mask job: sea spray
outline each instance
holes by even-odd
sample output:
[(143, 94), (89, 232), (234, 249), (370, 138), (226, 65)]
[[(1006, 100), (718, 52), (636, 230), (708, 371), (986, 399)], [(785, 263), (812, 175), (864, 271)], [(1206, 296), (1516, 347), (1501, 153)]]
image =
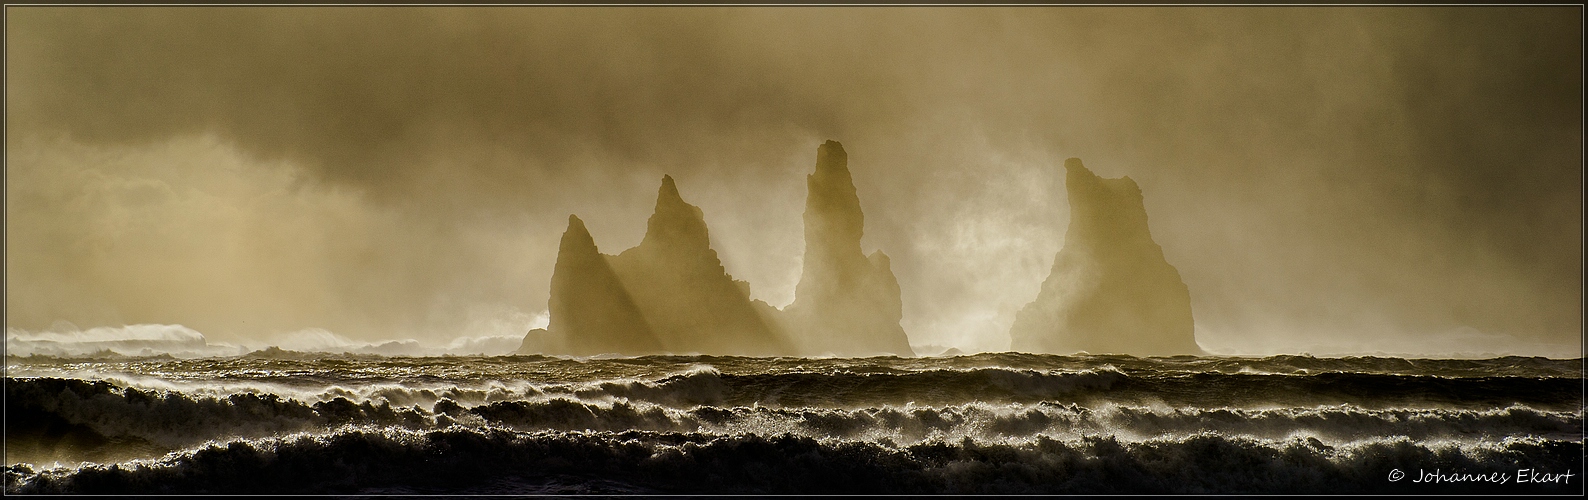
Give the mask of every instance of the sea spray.
[[(7, 357), (7, 493), (1336, 493), (1557, 493), (1580, 490), (1583, 418), (1581, 360), (1401, 360), (1392, 358), (1047, 356), (1004, 353), (942, 358), (764, 358), (664, 356), (634, 358), (492, 357), (391, 357), (364, 355), (242, 356), (200, 359)], [(1474, 474), (1531, 470), (1568, 480), (1519, 484), (1390, 481), (1390, 473), (1435, 469)]]

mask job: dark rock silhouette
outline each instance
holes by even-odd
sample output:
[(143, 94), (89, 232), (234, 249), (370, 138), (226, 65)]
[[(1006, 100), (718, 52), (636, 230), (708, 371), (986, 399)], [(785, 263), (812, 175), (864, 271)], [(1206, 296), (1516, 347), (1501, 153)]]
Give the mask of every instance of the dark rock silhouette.
[(682, 200), (672, 177), (662, 179), (654, 214), (649, 218), (647, 232), (640, 245), (613, 256), (600, 254), (582, 221), (572, 215), (561, 245), (551, 284), (550, 321), (543, 341), (531, 339), (536, 332), (526, 335), (523, 349), (539, 347), (543, 353), (583, 355), (606, 353), (637, 355), (656, 353), (696, 353), (726, 355), (787, 355), (793, 351), (781, 332), (749, 298), (748, 284), (728, 276), (711, 245), (701, 209)]
[(828, 140), (818, 148), (815, 172), (807, 177), (808, 194), (804, 220), (805, 249), (802, 276), (796, 288), (795, 299), (785, 310), (785, 318), (801, 350), (807, 354), (833, 354), (855, 356), (888, 354), (914, 356), (900, 323), (902, 312), (901, 294), (887, 256), (879, 250), (866, 257), (861, 250), (864, 220), (856, 190), (847, 166), (847, 155), (840, 143)]
[(514, 352), (514, 354), (538, 354), (550, 351), (564, 351), (567, 349), (552, 349), (547, 345), (550, 341), (549, 332), (543, 328), (534, 328), (527, 332), (519, 347)]
[(749, 298), (748, 283), (735, 280), (726, 272), (709, 241), (709, 236), (701, 209), (682, 200), (672, 177), (664, 176), (658, 195), (655, 212), (648, 221), (647, 233), (640, 244), (610, 259), (614, 268), (663, 347), (670, 352), (743, 355), (787, 355), (791, 350), (781, 333), (758, 313)]
[(1068, 354), (1084, 351), (1092, 354), (1171, 355), (1202, 353), (1195, 341), (1189, 292), (1176, 269), (1165, 260), (1161, 247), (1151, 238), (1140, 187), (1127, 176), (1117, 179), (1102, 179), (1083, 166), (1079, 159), (1072, 158), (1065, 161), (1066, 185), (1071, 213), (1064, 246), (1057, 254), (1050, 275), (1044, 282), (1036, 300), (1019, 310), (1011, 329), (1011, 350), (1041, 353)]
[(845, 356), (914, 355), (900, 323), (902, 316), (901, 292), (887, 256), (879, 250), (868, 256), (861, 252), (864, 220), (842, 146), (833, 140), (819, 146), (816, 171), (807, 177), (808, 195), (804, 216), (806, 248), (803, 274), (797, 286), (795, 301), (784, 311), (750, 298), (750, 285), (729, 276), (712, 247), (702, 211), (683, 200), (672, 177), (665, 175), (642, 243), (615, 256), (601, 254), (581, 221), (572, 215), (562, 241), (552, 281), (548, 329), (528, 332), (518, 352), (580, 355), (674, 353), (775, 356), (835, 354)]
[(563, 235), (552, 279), (549, 306), (550, 317), (547, 331), (552, 333), (541, 346), (549, 352), (583, 355), (607, 353), (644, 354), (665, 352), (663, 346), (606, 256), (601, 254), (581, 220), (571, 214), (568, 228)]

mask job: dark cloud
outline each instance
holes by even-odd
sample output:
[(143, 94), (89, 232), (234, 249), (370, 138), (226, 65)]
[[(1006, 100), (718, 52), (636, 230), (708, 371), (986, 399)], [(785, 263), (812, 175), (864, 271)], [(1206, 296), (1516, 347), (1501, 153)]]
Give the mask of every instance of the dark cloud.
[[(294, 283), (250, 295), (284, 318), (277, 328), (323, 326), (366, 337), (456, 323), (471, 304), (509, 304), (531, 314), (543, 308), (560, 224), (576, 212), (608, 252), (637, 244), (660, 174), (673, 173), (685, 199), (702, 207), (728, 269), (776, 305), (789, 301), (797, 277), (802, 187), (821, 140), (843, 141), (866, 214), (866, 248), (887, 250), (905, 293), (905, 326), (916, 341), (1001, 349), (1013, 310), (1032, 298), (1061, 242), (1066, 218), (1059, 164), (1074, 155), (1105, 177), (1129, 175), (1143, 187), (1155, 237), (1191, 288), (1199, 330), (1219, 346), (1284, 349), (1330, 336), (1367, 346), (1383, 334), (1408, 338), (1465, 327), (1535, 341), (1577, 344), (1581, 326), (1582, 39), (1581, 8), (11, 8), (7, 10), (8, 325), (26, 327), (90, 315), (188, 324), (256, 313), (249, 300), (206, 300), (216, 282), (172, 270), (171, 279), (202, 289), (181, 300), (130, 300), (141, 288), (113, 270), (90, 273), (53, 249), (108, 240), (102, 262), (142, 262), (134, 241), (170, 252), (172, 236), (200, 222), (165, 213), (129, 211), (131, 187), (94, 191), (79, 182), (96, 172), (146, 179), (164, 159), (135, 151), (192, 155), (184, 137), (210, 137), (240, 154), (233, 211), (219, 226), (270, 219), (264, 208), (235, 201), (264, 192), (297, 202), (299, 223), (272, 233), (241, 228), (261, 251), (218, 253), (208, 274), (251, 282), (264, 275)], [(164, 181), (178, 201), (236, 183), (183, 171)], [(123, 211), (149, 225), (133, 237), (90, 223)], [(73, 295), (103, 297), (97, 306), (73, 305)], [(25, 261), (47, 263), (34, 272), (15, 272)], [(323, 297), (312, 306), (280, 297)]]

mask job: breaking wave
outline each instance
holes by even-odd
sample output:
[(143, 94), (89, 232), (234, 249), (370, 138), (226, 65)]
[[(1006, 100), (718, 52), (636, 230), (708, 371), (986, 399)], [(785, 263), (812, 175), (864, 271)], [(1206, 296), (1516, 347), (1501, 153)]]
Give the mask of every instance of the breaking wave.
[(676, 356), (570, 358), (538, 356), (389, 356), (353, 353), (310, 353), (277, 349), (209, 358), (8, 356), (5, 383), (6, 493), (341, 493), (345, 494), (904, 493), (1568, 493), (1582, 484), (1400, 484), (1386, 479), (1391, 470), (1515, 474), (1518, 468), (1581, 475), (1584, 406), (1580, 359), (1406, 360), (1380, 358), (1045, 356), (1008, 353), (936, 358), (760, 358)]
[(296, 355), (308, 357), (326, 354), (356, 354), (382, 356), (505, 355), (520, 347), (522, 335), (489, 335), (457, 338), (446, 344), (433, 345), (410, 339), (364, 342), (352, 340), (323, 329), (312, 328), (275, 335), (253, 344), (212, 343), (200, 332), (181, 325), (151, 324), (136, 324), (117, 327), (98, 327), (82, 331), (68, 324), (49, 331), (37, 332), (14, 328), (6, 328), (6, 356), (62, 358), (92, 358), (96, 359), (140, 357), (201, 358), (226, 357), (260, 353), (264, 355)]
[[(675, 397), (662, 398), (675, 404), (659, 404), (641, 399), (611, 398), (611, 391), (584, 395), (545, 393), (513, 398), (460, 397), (468, 392), (439, 391), (430, 404), (397, 405), (380, 397), (352, 400), (342, 394), (309, 401), (256, 393), (204, 396), (122, 387), (107, 382), (64, 379), (7, 379), (7, 435), (14, 457), (100, 461), (129, 446), (149, 456), (211, 441), (321, 431), (340, 425), (369, 425), (421, 430), (460, 425), (481, 428), (500, 427), (523, 431), (610, 431), (637, 430), (715, 434), (782, 434), (895, 443), (968, 438), (995, 440), (1035, 437), (1115, 436), (1143, 438), (1215, 432), (1221, 435), (1279, 439), (1299, 436), (1337, 444), (1394, 435), (1419, 440), (1497, 440), (1524, 435), (1564, 440), (1583, 433), (1582, 411), (1549, 411), (1517, 405), (1487, 410), (1428, 409), (1424, 408), (1372, 409), (1349, 405), (1266, 409), (1131, 406), (1113, 403), (1093, 406), (1047, 402), (1033, 404), (978, 402), (942, 406), (880, 405), (862, 408), (741, 406), (682, 403)], [(74, 447), (48, 446), (63, 443), (79, 443)], [(634, 394), (633, 387), (618, 392)]]
[(554, 433), (454, 427), (421, 431), (344, 426), (330, 433), (217, 443), (153, 460), (37, 471), (23, 464), (6, 468), (7, 493), (231, 494), (244, 493), (549, 493), (747, 493), (751, 494), (912, 493), (1013, 494), (1026, 493), (1518, 493), (1569, 493), (1581, 485), (1550, 483), (1525, 485), (1477, 483), (1419, 484), (1386, 481), (1387, 471), (1433, 469), (1486, 473), (1528, 468), (1561, 472), (1579, 465), (1583, 450), (1581, 442), (1532, 438), (1480, 444), (1428, 444), (1402, 438), (1374, 440), (1332, 447), (1307, 439), (1270, 440), (1202, 433), (1189, 436), (1131, 441), (1113, 437), (1049, 438), (990, 443), (969, 439), (894, 446), (864, 441), (827, 441), (795, 435), (720, 435), (643, 431)]

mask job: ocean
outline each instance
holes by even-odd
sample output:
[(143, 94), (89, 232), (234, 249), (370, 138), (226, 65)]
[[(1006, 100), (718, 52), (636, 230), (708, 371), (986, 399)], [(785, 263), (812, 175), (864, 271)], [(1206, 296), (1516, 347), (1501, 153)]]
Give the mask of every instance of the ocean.
[(1469, 360), (1384, 358), (1059, 356), (1006, 353), (924, 358), (844, 358), (445, 356), (413, 357), (303, 353), (271, 349), (241, 356), (188, 359), (7, 357), (5, 384), (5, 493), (118, 494), (961, 494), (1432, 493), (1573, 494), (1583, 492), (1583, 361), (1517, 357)]

